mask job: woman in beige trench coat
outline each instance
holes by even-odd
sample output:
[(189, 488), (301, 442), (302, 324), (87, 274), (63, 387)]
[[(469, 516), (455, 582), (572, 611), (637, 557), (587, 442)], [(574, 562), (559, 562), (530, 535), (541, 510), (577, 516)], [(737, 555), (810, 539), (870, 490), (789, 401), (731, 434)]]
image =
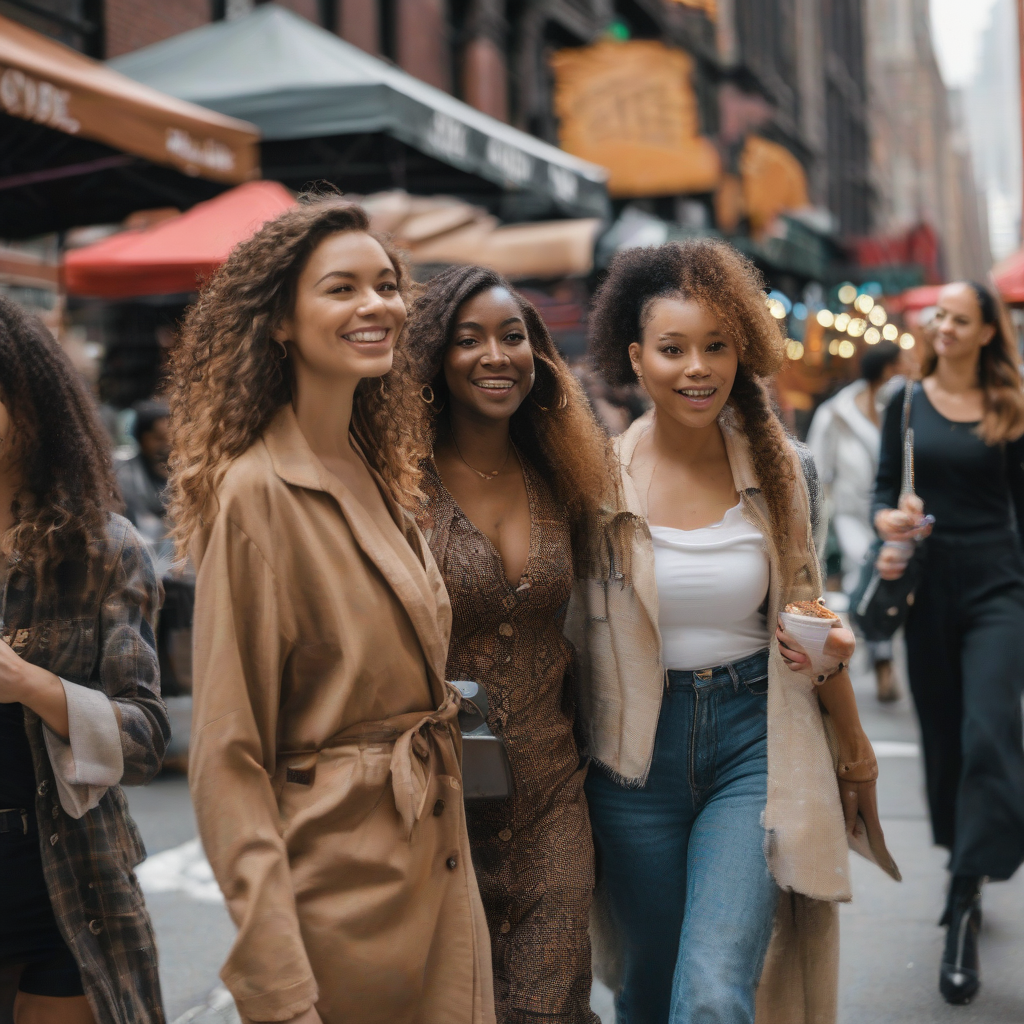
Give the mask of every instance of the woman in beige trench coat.
[(201, 837), (239, 933), (221, 974), (245, 1020), (335, 1024), (488, 1024), (493, 1018), (488, 935), (469, 853), (461, 790), (458, 699), (443, 678), (451, 610), (437, 569), (414, 523), (393, 500), (417, 481), (393, 456), (399, 429), (390, 416), (388, 394), (395, 341), (405, 321), (404, 270), (397, 257), (369, 234), (365, 213), (351, 203), (330, 199), (311, 202), (279, 217), (234, 251), (189, 315), (174, 363), (173, 507), (180, 544), (189, 545), (197, 566), (193, 724), (190, 781)]

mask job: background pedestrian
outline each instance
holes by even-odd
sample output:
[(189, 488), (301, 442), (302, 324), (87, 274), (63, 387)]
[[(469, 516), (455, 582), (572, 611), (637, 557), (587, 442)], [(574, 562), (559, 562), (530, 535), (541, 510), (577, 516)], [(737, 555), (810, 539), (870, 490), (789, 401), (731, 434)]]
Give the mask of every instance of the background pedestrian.
[[(860, 366), (860, 379), (844, 388), (816, 409), (807, 438), (827, 500), (827, 507), (842, 556), (842, 589), (849, 596), (858, 583), (863, 560), (876, 537), (873, 527), (871, 506), (879, 459), (881, 415), (890, 391), (886, 386), (900, 371), (902, 350), (892, 342), (882, 342), (864, 351)], [(875, 672), (877, 697), (881, 702), (898, 700), (899, 691), (893, 670), (891, 641), (867, 642), (867, 651)]]
[[(949, 849), (950, 888), (942, 923), (949, 928), (940, 971), (940, 990), (949, 1003), (968, 1003), (980, 987), (978, 941), (982, 881), (1008, 879), (1024, 859), (1024, 748), (1022, 744), (1021, 696), (1024, 685), (1024, 562), (1021, 552), (1024, 494), (1024, 397), (1014, 336), (998, 300), (983, 285), (960, 282), (943, 288), (930, 335), (932, 349), (923, 361), (923, 379), (914, 389), (908, 425), (913, 429), (915, 495), (899, 496), (904, 447), (901, 433), (902, 393), (893, 398), (886, 412), (875, 498), (875, 527), (885, 541), (877, 564), (884, 579), (902, 576), (913, 540), (925, 538), (923, 572), (906, 625), (909, 678), (921, 729), (934, 842)], [(925, 510), (935, 518), (933, 531), (922, 522)]]

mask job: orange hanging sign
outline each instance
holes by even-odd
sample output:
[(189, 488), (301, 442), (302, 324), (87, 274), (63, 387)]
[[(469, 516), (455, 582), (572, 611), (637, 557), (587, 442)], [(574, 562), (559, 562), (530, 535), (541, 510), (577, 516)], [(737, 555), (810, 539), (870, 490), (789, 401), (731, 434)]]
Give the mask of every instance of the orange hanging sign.
[(603, 41), (588, 47), (561, 50), (550, 59), (556, 78), (555, 108), (560, 121), (560, 144), (566, 151), (609, 169), (608, 190), (613, 197), (659, 196), (713, 191), (721, 173), (720, 157), (712, 141), (700, 135), (696, 97), (691, 82), (693, 62), (689, 54), (654, 41), (641, 40), (626, 42)]

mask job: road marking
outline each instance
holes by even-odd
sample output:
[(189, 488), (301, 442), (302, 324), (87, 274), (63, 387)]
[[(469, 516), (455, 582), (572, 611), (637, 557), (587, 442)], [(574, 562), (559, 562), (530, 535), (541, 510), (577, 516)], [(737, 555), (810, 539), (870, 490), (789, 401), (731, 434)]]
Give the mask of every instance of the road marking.
[(223, 903), (223, 897), (198, 838), (151, 856), (136, 868), (136, 875), (145, 895), (180, 891), (195, 899), (206, 902)]
[(905, 758), (915, 758), (919, 756), (920, 749), (918, 744), (909, 742), (880, 740), (871, 742), (876, 757)]

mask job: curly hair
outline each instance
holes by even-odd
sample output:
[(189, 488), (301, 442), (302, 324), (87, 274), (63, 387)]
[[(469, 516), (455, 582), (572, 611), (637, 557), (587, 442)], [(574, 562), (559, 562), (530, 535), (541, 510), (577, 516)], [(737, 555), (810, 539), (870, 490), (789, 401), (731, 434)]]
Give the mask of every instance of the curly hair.
[(627, 352), (631, 342), (642, 343), (643, 331), (655, 299), (676, 296), (695, 302), (716, 317), (722, 330), (736, 340), (739, 366), (728, 404), (737, 412), (750, 449), (758, 480), (769, 510), (772, 533), (781, 554), (787, 549), (794, 480), (791, 446), (784, 427), (773, 408), (765, 383), (783, 364), (785, 339), (766, 305), (764, 280), (755, 265), (731, 246), (715, 239), (699, 239), (680, 243), (668, 243), (657, 247), (629, 249), (616, 255), (599, 290), (590, 317), (590, 349), (600, 374), (613, 386), (638, 382)]
[(10, 437), (0, 439), (0, 447), (10, 444), (21, 471), (21, 487), (13, 506), (15, 522), (0, 541), (0, 548), (26, 571), (32, 571), (38, 585), (45, 586), (49, 574), (65, 560), (85, 558), (105, 547), (109, 515), (123, 508), (111, 461), (110, 442), (83, 381), (66, 354), (40, 320), (6, 298), (0, 296), (0, 392), (11, 418)]
[[(215, 510), (216, 490), (227, 467), (258, 440), (277, 411), (293, 398), (289, 362), (273, 339), (273, 332), (293, 309), (298, 278), (316, 247), (331, 234), (354, 231), (371, 234), (368, 216), (359, 205), (336, 196), (301, 196), (300, 204), (263, 225), (251, 238), (237, 246), (213, 276), (186, 317), (170, 361), (171, 401), (170, 511), (179, 555), (183, 555), (208, 514)], [(382, 378), (364, 379), (356, 387), (350, 431), (398, 501), (418, 492), (418, 467), (402, 462), (397, 450), (403, 428), (387, 395), (398, 376), (394, 368)], [(410, 278), (403, 258), (387, 239), (373, 235), (383, 246), (395, 270), (400, 293), (406, 298)]]
[[(536, 380), (529, 396), (511, 417), (510, 430), (513, 442), (547, 482), (569, 519), (579, 569), (591, 559), (592, 532), (588, 527), (615, 506), (615, 477), (609, 440), (597, 422), (580, 383), (559, 354), (538, 311), (498, 273), (479, 266), (453, 266), (435, 277), (412, 308), (402, 345), (405, 383), (404, 410), (408, 426), (404, 455), (411, 461), (421, 462), (432, 457), (439, 421), (448, 400), (443, 364), (458, 310), (466, 301), (491, 288), (505, 288), (520, 308), (535, 361)], [(429, 387), (433, 401), (428, 404), (423, 397)]]
[[(978, 369), (978, 382), (984, 393), (984, 414), (976, 432), (989, 446), (1016, 439), (1024, 433), (1024, 392), (1014, 331), (1004, 304), (995, 292), (978, 282), (954, 282), (969, 287), (976, 297), (983, 323), (996, 328), (992, 340), (980, 350)], [(931, 342), (934, 331), (925, 330), (925, 355), (922, 361), (922, 378), (929, 376), (936, 369), (937, 357)]]

